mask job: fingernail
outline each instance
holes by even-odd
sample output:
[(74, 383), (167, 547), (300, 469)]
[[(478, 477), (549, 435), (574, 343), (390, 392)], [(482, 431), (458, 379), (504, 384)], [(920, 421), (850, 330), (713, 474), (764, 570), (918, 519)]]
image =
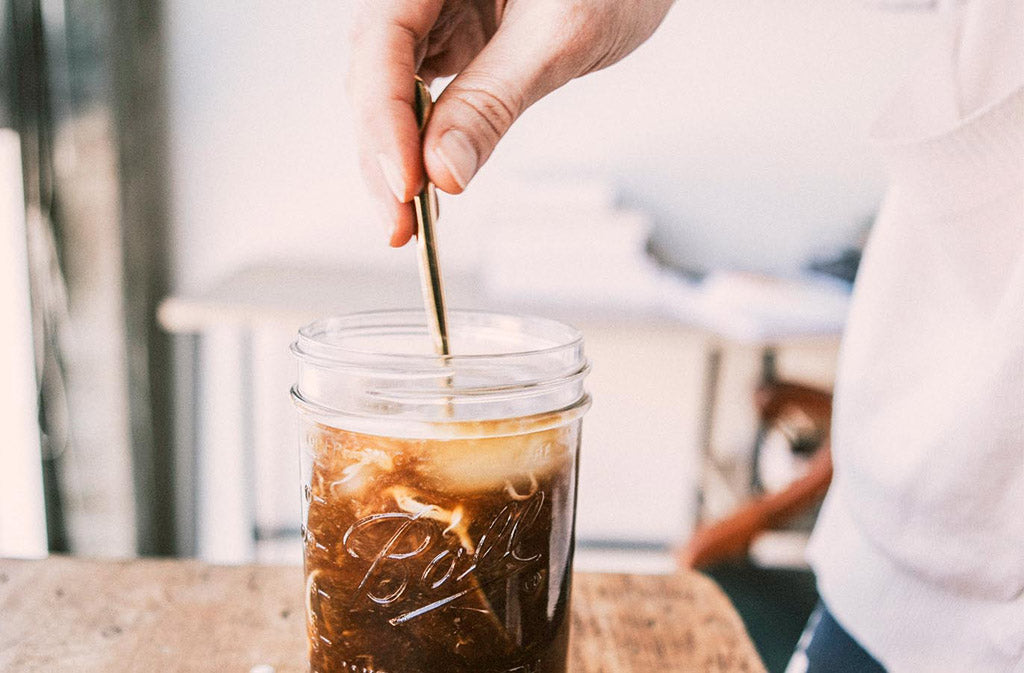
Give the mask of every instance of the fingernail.
[(434, 151), (438, 158), (444, 165), (461, 189), (465, 189), (478, 168), (478, 158), (476, 150), (465, 133), (457, 129), (451, 129), (441, 137)]
[(388, 186), (398, 201), (403, 203), (406, 202), (406, 187), (400, 171), (398, 167), (390, 157), (383, 153), (377, 154), (377, 160), (383, 175)]

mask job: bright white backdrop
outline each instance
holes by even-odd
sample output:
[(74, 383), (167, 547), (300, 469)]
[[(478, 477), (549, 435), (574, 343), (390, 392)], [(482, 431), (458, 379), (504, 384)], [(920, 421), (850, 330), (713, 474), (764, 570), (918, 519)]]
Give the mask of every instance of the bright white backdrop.
[[(937, 22), (931, 13), (882, 11), (858, 0), (680, 0), (654, 38), (623, 63), (570, 85), (531, 108), (503, 143), (464, 200), (477, 202), (476, 217), (445, 222), (446, 254), (449, 264), (471, 264), (475, 241), (486, 228), (486, 205), (508, 175), (598, 176), (614, 184), (626, 203), (654, 214), (656, 242), (678, 263), (699, 270), (722, 265), (786, 271), (855, 239), (880, 198), (884, 178), (865, 138), (869, 121), (909, 67)], [(411, 256), (384, 248), (384, 226), (375, 221), (355, 167), (353, 134), (343, 84), (351, 2), (307, 0), (283, 10), (277, 2), (230, 3), (178, 0), (166, 4), (175, 289), (197, 290), (238, 267), (263, 258), (295, 258), (347, 264), (411, 264)]]
[[(517, 226), (508, 192), (548, 178), (555, 188), (539, 199), (611, 187), (629, 211), (653, 218), (655, 243), (678, 264), (695, 269), (725, 267), (786, 272), (856, 241), (882, 195), (884, 178), (866, 140), (868, 125), (937, 24), (931, 13), (877, 11), (856, 0), (679, 0), (656, 37), (623, 63), (571, 84), (530, 109), (501, 145), (466, 195), (442, 205), (441, 238), (446, 269), (475, 268), (485, 250), (489, 267), (519, 270), (523, 279), (550, 277), (550, 257), (526, 254), (524, 232), (494, 236), (487, 225)], [(357, 171), (350, 110), (344, 94), (345, 42), (352, 2), (307, 0), (284, 11), (268, 2), (236, 4), (180, 0), (167, 4), (173, 281), (177, 294), (196, 294), (242, 267), (277, 261), (292, 269), (309, 266), (415, 266), (413, 251), (388, 249), (384, 224), (376, 222)], [(597, 365), (591, 383), (596, 402), (588, 421), (581, 477), (579, 532), (592, 539), (675, 540), (689, 526), (703, 375), (703, 342), (643, 324), (619, 323), (588, 329), (588, 348)], [(278, 402), (292, 377), (285, 336), (254, 343), (254, 359), (266, 374), (256, 452), (284, 460), (260, 491), (279, 493), (282, 522), (294, 521), (291, 490), (274, 490), (291, 459), (280, 447), (291, 444), (291, 410)], [(718, 443), (746, 447), (752, 436), (749, 393), (757, 368), (750, 364), (722, 378), (735, 412), (717, 432)], [(570, 273), (610, 274), (596, 253), (616, 245), (590, 241)], [(578, 203), (561, 217), (548, 213), (546, 225), (577, 226), (602, 210), (588, 211)]]

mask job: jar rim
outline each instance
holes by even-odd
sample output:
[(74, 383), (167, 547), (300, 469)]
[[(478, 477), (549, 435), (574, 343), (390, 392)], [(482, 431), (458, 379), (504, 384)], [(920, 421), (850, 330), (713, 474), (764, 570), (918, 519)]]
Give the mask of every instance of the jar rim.
[[(365, 412), (337, 410), (307, 399), (293, 386), (290, 392), (293, 403), (298, 409), (325, 427), (336, 427), (366, 435), (394, 436), (398, 435), (420, 438), (459, 439), (488, 438), (529, 434), (567, 425), (580, 419), (589, 409), (592, 403), (590, 395), (586, 393), (566, 406), (518, 416), (505, 415), (485, 418), (437, 419), (404, 418), (404, 432), (396, 432), (395, 425), (389, 424), (386, 430), (372, 423), (380, 420), (377, 415)], [(494, 428), (482, 427), (481, 422), (493, 424)]]
[[(387, 309), (350, 313), (319, 319), (300, 328), (297, 339), (291, 346), (292, 353), (299, 359), (321, 367), (342, 368), (349, 366), (364, 366), (368, 359), (373, 359), (375, 367), (385, 367), (388, 362), (404, 368), (411, 365), (416, 369), (435, 369), (439, 363), (449, 364), (488, 361), (500, 362), (527, 357), (550, 355), (559, 351), (579, 349), (583, 341), (582, 332), (574, 326), (551, 319), (529, 315), (516, 315), (490, 311), (457, 309), (449, 312), (449, 323), (458, 329), (461, 322), (477, 327), (492, 324), (517, 325), (519, 333), (537, 335), (542, 332), (548, 335), (549, 345), (535, 348), (521, 348), (502, 352), (458, 353), (442, 356), (432, 352), (400, 353), (347, 346), (325, 340), (324, 336), (375, 330), (402, 328), (424, 333), (424, 343), (430, 343), (425, 311), (421, 309)], [(453, 350), (458, 345), (455, 336)]]
[(301, 328), (292, 349), (300, 364), (293, 398), (302, 410), (321, 415), (332, 411), (360, 424), (359, 418), (441, 422), (445, 423), (525, 416), (569, 407), (587, 396), (582, 383), (590, 370), (580, 329), (546, 318), (481, 311), (449, 311), (450, 339), (455, 355), (439, 356), (434, 353), (424, 310), (389, 310), (357, 313), (322, 319)]

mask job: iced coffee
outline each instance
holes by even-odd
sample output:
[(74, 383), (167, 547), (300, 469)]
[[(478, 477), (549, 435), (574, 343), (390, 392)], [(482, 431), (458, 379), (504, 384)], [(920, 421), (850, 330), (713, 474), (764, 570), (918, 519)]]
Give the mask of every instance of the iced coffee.
[[(478, 333), (479, 354), (438, 363), (425, 355), (391, 357), (404, 346), (394, 335), (406, 329), (386, 323), (379, 339), (362, 340), (384, 316), (363, 317), (361, 323), (304, 328), (314, 336), (294, 347), (300, 359), (300, 380), (293, 392), (301, 413), (306, 612), (310, 673), (566, 673), (577, 464), (582, 416), (590, 401), (581, 387), (587, 368), (575, 330), (545, 320), (526, 323), (529, 333), (507, 332), (517, 324), (500, 315), (452, 316), (464, 334)], [(352, 332), (352, 339), (333, 333)]]
[[(395, 673), (564, 673), (568, 630), (567, 620), (578, 431), (575, 425), (516, 435), (424, 440), (395, 439), (354, 433), (321, 426), (309, 427), (308, 445), (311, 473), (305, 529), (306, 592), (310, 663), (313, 673), (364, 671)], [(500, 430), (501, 424), (479, 424), (479, 431)]]

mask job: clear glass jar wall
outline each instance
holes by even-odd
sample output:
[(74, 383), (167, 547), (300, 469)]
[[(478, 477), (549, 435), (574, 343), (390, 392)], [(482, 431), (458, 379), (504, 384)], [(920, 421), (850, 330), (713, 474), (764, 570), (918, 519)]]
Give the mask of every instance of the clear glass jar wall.
[(422, 311), (358, 314), (316, 322), (302, 329), (293, 349), (299, 360), (299, 378), (292, 395), (299, 410), (303, 469), (303, 518), (310, 669), (313, 673), (364, 671), (368, 673), (565, 673), (577, 464), (582, 416), (590, 402), (582, 384), (588, 368), (579, 331), (554, 321), (487, 313), (453, 312), (450, 316), (453, 357), (434, 356)]

